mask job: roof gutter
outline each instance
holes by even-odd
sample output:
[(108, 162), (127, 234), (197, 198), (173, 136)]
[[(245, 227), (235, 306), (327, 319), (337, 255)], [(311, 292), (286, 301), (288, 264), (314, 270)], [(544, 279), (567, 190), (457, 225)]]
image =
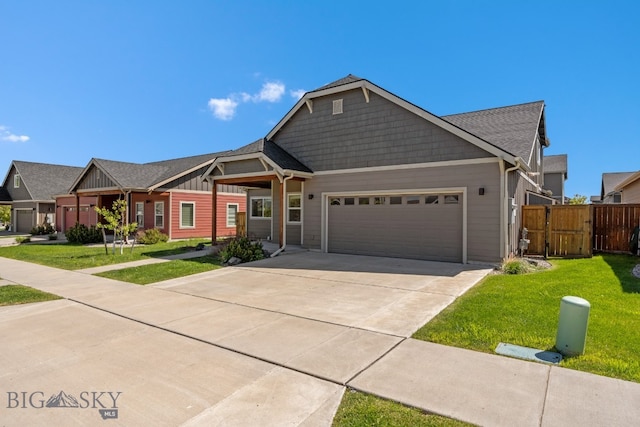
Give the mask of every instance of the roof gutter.
[(504, 159), (502, 159), (501, 168), (504, 172), (503, 179), (503, 208), (501, 211), (501, 221), (502, 225), (501, 240), (501, 257), (503, 258), (507, 257), (509, 249), (509, 195), (509, 173), (519, 169), (522, 169), (526, 171), (525, 165), (523, 159), (519, 157), (515, 157), (515, 166), (505, 169), (504, 166)]

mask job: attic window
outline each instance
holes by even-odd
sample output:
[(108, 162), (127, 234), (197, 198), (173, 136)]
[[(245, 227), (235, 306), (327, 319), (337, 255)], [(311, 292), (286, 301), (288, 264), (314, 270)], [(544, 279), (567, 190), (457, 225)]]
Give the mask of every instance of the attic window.
[(333, 115), (340, 114), (344, 113), (343, 112), (343, 99), (339, 99), (337, 100), (333, 100)]
[(14, 188), (20, 188), (21, 178), (20, 180), (20, 175), (16, 174), (15, 176), (14, 174)]

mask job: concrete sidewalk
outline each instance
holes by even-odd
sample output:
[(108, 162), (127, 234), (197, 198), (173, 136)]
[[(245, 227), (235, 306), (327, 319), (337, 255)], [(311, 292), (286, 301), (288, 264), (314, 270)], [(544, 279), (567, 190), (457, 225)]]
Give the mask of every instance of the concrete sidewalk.
[[(309, 262), (322, 263), (308, 255), (253, 264), (270, 267), (268, 272), (252, 266), (225, 269), (181, 279), (183, 283), (143, 287), (79, 273), (0, 258), (0, 276), (13, 282), (52, 292), (70, 300), (0, 308), (0, 340), (11, 350), (0, 355), (3, 383), (17, 388), (64, 388), (73, 374), (72, 386), (83, 387), (83, 381), (123, 390), (122, 422), (141, 421), (151, 413), (150, 420), (165, 420), (171, 425), (241, 425), (249, 423), (264, 425), (329, 425), (345, 385), (432, 412), (480, 425), (570, 425), (601, 426), (634, 425), (640, 417), (640, 384), (617, 380), (557, 367), (428, 343), (386, 333), (365, 323), (358, 327), (340, 323), (338, 316), (331, 321), (303, 317), (295, 311), (250, 306), (262, 289), (271, 292), (276, 287), (243, 288), (243, 292), (253, 292), (253, 299), (234, 302), (177, 292), (209, 288), (242, 270), (276, 285), (283, 309), (286, 301), (299, 305), (304, 283), (321, 293), (309, 294), (321, 299), (323, 291), (316, 282), (325, 276), (336, 290), (351, 289), (343, 297), (333, 293), (333, 299), (355, 295), (350, 280), (364, 280), (374, 285), (375, 273), (351, 272), (345, 280), (339, 271), (309, 269)], [(7, 425), (34, 424), (33, 412), (0, 412)], [(399, 277), (404, 288), (424, 286), (416, 275)], [(445, 280), (455, 280), (457, 274), (452, 270), (449, 276), (426, 284), (442, 293)], [(288, 286), (295, 298), (284, 298)], [(411, 264), (395, 260), (399, 269)], [(276, 294), (267, 293), (262, 298), (271, 301)], [(296, 272), (286, 271), (287, 264), (296, 266)], [(396, 276), (385, 273), (384, 280), (395, 280)]]

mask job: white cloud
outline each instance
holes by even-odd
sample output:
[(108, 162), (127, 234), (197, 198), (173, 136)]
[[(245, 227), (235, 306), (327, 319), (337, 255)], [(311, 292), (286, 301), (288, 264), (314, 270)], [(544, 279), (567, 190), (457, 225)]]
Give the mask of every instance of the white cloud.
[(208, 103), (210, 109), (215, 117), (221, 120), (227, 121), (232, 119), (235, 113), (238, 103), (229, 97), (225, 98), (211, 98)]
[(10, 132), (8, 127), (0, 125), (0, 140), (4, 141), (13, 142), (25, 142), (29, 141), (30, 137), (25, 135), (18, 135), (11, 132)]
[(245, 92), (232, 93), (226, 98), (210, 98), (208, 105), (215, 117), (222, 120), (231, 120), (234, 116), (239, 103), (245, 103), (252, 102), (256, 103), (265, 102), (275, 103), (281, 100), (286, 91), (285, 83), (277, 81), (267, 81), (262, 86), (261, 90), (257, 94), (252, 94)]
[(280, 82), (265, 82), (260, 92), (257, 96), (259, 101), (274, 102), (278, 102), (282, 97), (285, 92), (285, 85)]
[(306, 91), (302, 89), (297, 89), (299, 90), (290, 90), (290, 96), (295, 99), (298, 100), (303, 97), (306, 92)]

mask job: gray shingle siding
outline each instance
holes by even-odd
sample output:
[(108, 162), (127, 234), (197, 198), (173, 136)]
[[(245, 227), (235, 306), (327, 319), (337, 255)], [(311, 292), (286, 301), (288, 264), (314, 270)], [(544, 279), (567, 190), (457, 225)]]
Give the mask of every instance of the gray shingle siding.
[[(347, 169), (386, 165), (395, 165), (490, 157), (489, 153), (457, 137), (374, 93), (370, 93), (370, 102), (366, 103), (362, 91), (358, 89), (313, 100), (313, 113), (309, 113), (308, 109), (302, 108), (296, 112), (290, 121), (283, 126), (273, 139), (277, 144), (315, 172), (326, 170)], [(333, 99), (343, 99), (343, 114), (332, 115)]]

